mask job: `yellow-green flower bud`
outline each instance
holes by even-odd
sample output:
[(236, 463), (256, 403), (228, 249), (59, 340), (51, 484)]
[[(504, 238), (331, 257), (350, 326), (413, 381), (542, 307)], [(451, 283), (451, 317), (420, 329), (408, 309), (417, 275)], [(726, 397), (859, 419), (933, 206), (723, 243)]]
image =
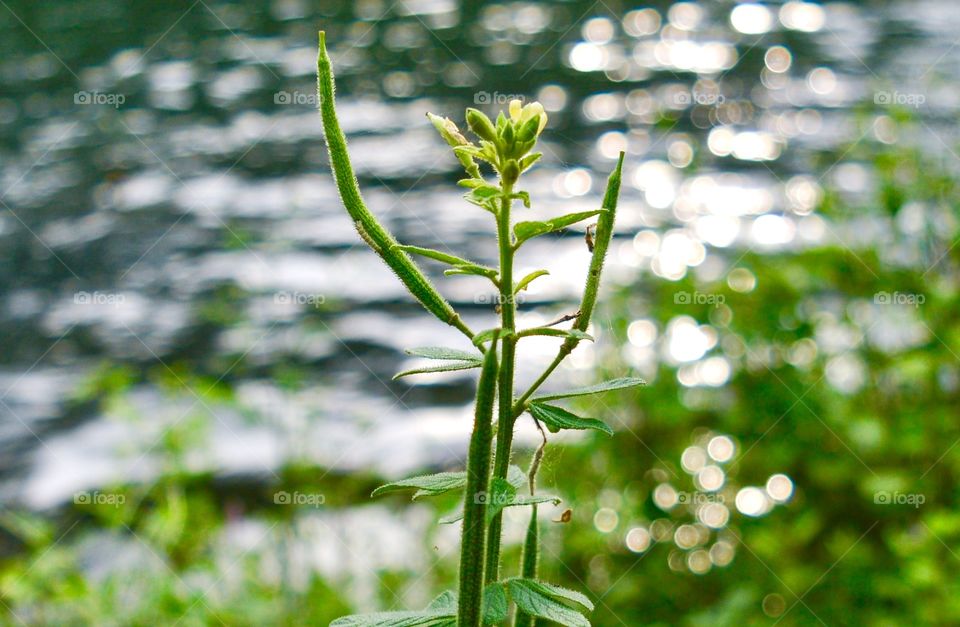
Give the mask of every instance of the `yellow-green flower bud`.
[(479, 110), (469, 107), (466, 111), (466, 121), (471, 130), (479, 137), (486, 140), (496, 142), (496, 130), (489, 118)]
[(501, 172), (501, 177), (504, 184), (511, 185), (516, 182), (520, 174), (520, 168), (518, 162), (510, 158), (504, 166)]

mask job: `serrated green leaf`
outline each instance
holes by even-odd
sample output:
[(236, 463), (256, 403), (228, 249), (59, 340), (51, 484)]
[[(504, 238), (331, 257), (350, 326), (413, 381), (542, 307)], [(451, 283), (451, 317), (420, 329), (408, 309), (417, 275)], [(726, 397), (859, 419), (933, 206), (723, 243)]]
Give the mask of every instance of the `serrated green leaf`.
[(483, 357), (480, 353), (444, 347), (414, 347), (416, 348), (405, 349), (405, 353), (412, 356), (438, 360), (469, 361), (473, 361), (482, 362)]
[(542, 153), (538, 152), (536, 153), (532, 153), (522, 158), (520, 162), (521, 171), (525, 171), (533, 165), (542, 157)]
[(502, 195), (501, 189), (485, 183), (475, 187), (463, 196), (470, 203), (478, 206), (492, 212), (496, 212), (496, 202)]
[(557, 600), (537, 581), (526, 579), (510, 579), (507, 583), (510, 596), (519, 609), (532, 616), (552, 621), (568, 627), (591, 627), (590, 621), (578, 611)]
[(523, 277), (516, 285), (514, 289), (514, 293), (517, 294), (528, 287), (531, 282), (542, 276), (549, 275), (549, 271), (542, 269), (531, 272)]
[(452, 614), (447, 611), (431, 611), (416, 612), (385, 612), (370, 614), (348, 616), (337, 619), (331, 623), (329, 627), (454, 627), (456, 623), (455, 609)]
[(466, 472), (446, 472), (429, 475), (421, 475), (389, 483), (379, 487), (370, 496), (375, 497), (392, 492), (407, 489), (418, 489), (413, 496), (414, 500), (423, 496), (435, 496), (453, 490), (463, 489), (466, 484)]
[(393, 380), (397, 380), (403, 377), (418, 374), (446, 372), (466, 370), (480, 367), (482, 362), (470, 360), (472, 361), (459, 361), (461, 362), (450, 361), (441, 365), (420, 367), (403, 371), (394, 375)]
[(531, 403), (528, 409), (532, 416), (544, 423), (551, 432), (555, 433), (562, 429), (574, 429), (578, 430), (591, 429), (601, 431), (613, 436), (613, 430), (605, 423), (597, 419), (580, 417), (562, 408), (540, 403)]
[(545, 582), (531, 579), (517, 577), (507, 581), (509, 582), (514, 581), (540, 594), (558, 602), (563, 602), (573, 604), (580, 611), (592, 612), (594, 609), (594, 604), (583, 594), (577, 591), (568, 589)]
[(544, 221), (530, 221), (518, 222), (514, 227), (514, 231), (517, 241), (517, 245), (531, 238), (561, 229), (591, 217), (598, 215), (605, 210), (599, 210), (573, 213)]
[(506, 620), (508, 616), (508, 601), (503, 584), (499, 583), (488, 584), (484, 590), (483, 599), (483, 623), (489, 625), (494, 625), (502, 622)]
[(645, 381), (638, 378), (624, 377), (593, 385), (568, 391), (536, 396), (530, 400), (534, 402), (551, 400), (594, 394), (620, 389), (645, 385)]
[(451, 611), (455, 613), (457, 610), (458, 596), (456, 591), (449, 590), (443, 592), (430, 602), (426, 609), (436, 611)]
[(547, 336), (569, 338), (580, 340), (594, 341), (593, 337), (585, 332), (574, 329), (558, 329), (551, 327), (536, 327), (525, 329), (517, 333), (517, 337), (542, 336)]

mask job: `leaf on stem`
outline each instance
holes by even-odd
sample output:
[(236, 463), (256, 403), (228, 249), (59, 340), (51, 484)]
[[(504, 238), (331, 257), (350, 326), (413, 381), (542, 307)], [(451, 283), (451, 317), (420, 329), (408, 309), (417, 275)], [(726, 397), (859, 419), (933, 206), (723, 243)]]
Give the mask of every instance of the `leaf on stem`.
[(546, 336), (568, 338), (572, 339), (594, 341), (593, 337), (585, 332), (574, 329), (558, 329), (550, 327), (532, 327), (534, 328), (525, 329), (517, 333), (518, 338), (533, 336)]
[(521, 200), (526, 209), (531, 207), (531, 202), (529, 193), (525, 191), (519, 191), (514, 193), (511, 197)]
[(551, 432), (555, 433), (562, 429), (572, 429), (577, 430), (592, 429), (604, 432), (612, 436), (614, 432), (608, 425), (597, 419), (580, 417), (562, 408), (541, 403), (531, 403), (528, 409), (532, 416), (543, 423)]
[(340, 618), (330, 623), (330, 627), (456, 627), (456, 611), (435, 611), (429, 610), (417, 612), (385, 612), (370, 614), (348, 616)]
[(446, 271), (445, 274), (474, 274), (494, 278), (498, 275), (496, 269), (481, 265), (448, 253), (427, 248), (407, 245), (397, 246), (397, 248), (406, 252), (426, 257), (453, 266), (453, 270)]
[(449, 491), (463, 489), (466, 484), (466, 472), (445, 472), (429, 475), (421, 475), (383, 485), (374, 490), (370, 497), (375, 497), (392, 492), (407, 489), (417, 489), (413, 496), (413, 500), (425, 496), (436, 496)]
[(534, 237), (562, 229), (602, 213), (604, 209), (573, 213), (543, 221), (526, 221), (515, 223), (514, 230), (518, 246), (525, 241)]
[(525, 289), (536, 279), (542, 276), (549, 275), (549, 270), (541, 269), (532, 272), (525, 276), (518, 282), (514, 288), (514, 294), (517, 294)]
[[(495, 477), (491, 482), (489, 492), (475, 495), (476, 499), (485, 499), (487, 506), (487, 518), (488, 522), (505, 508), (537, 504), (549, 502), (558, 505), (562, 500), (552, 495), (527, 495), (518, 493), (519, 488), (526, 484), (526, 478), (520, 470), (520, 477), (515, 475), (506, 480)], [(463, 512), (457, 512), (440, 520), (440, 524), (450, 524), (462, 520)]]
[(397, 380), (404, 377), (419, 374), (449, 372), (467, 370), (481, 367), (481, 362), (477, 361), (450, 361), (444, 364), (432, 366), (424, 366), (403, 371), (396, 374), (392, 377), (392, 380)]
[(536, 593), (556, 601), (570, 604), (580, 611), (592, 612), (594, 609), (594, 604), (582, 593), (545, 582), (537, 580), (522, 578), (513, 578), (507, 581), (512, 590), (515, 587), (524, 587), (531, 590), (536, 591)]
[(555, 622), (566, 627), (590, 627), (591, 623), (582, 613), (583, 609), (571, 607), (568, 603), (577, 605), (590, 611), (593, 607), (589, 600), (581, 594), (537, 581), (529, 579), (515, 578), (507, 581), (508, 590), (512, 599), (519, 609), (532, 616)]
[(483, 276), (492, 279), (496, 285), (497, 283), (496, 279), (497, 273), (495, 269), (471, 263), (457, 265), (443, 272), (446, 276), (457, 275), (472, 275)]
[(484, 343), (492, 340), (496, 333), (502, 339), (506, 339), (512, 336), (514, 332), (498, 328), (493, 328), (482, 331), (474, 335), (471, 342), (476, 346), (480, 346)]
[[(500, 623), (508, 617), (508, 600), (504, 583), (496, 582), (486, 586), (483, 593), (482, 610), (484, 624), (491, 625)], [(427, 606), (426, 610), (441, 612), (457, 612), (458, 596), (457, 591), (449, 590), (442, 593)]]
[(483, 598), (483, 623), (489, 625), (495, 625), (501, 623), (507, 619), (508, 615), (508, 601), (505, 589), (503, 585), (499, 583), (494, 583), (489, 585), (484, 589)]
[(482, 362), (483, 355), (474, 352), (444, 347), (416, 347), (416, 348), (405, 349), (405, 353), (412, 356), (438, 360), (475, 361)]
[(597, 384), (563, 392), (536, 396), (531, 399), (534, 402), (595, 394), (615, 390), (645, 385), (646, 383), (643, 379), (628, 377), (623, 378), (619, 378)]
[(451, 611), (455, 612), (457, 608), (457, 601), (458, 599), (456, 591), (448, 590), (443, 592), (431, 601), (425, 609), (439, 611)]

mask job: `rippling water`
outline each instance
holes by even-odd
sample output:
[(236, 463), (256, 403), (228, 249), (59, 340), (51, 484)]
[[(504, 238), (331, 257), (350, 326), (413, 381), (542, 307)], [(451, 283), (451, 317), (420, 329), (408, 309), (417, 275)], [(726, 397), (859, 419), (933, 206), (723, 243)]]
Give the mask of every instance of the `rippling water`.
[[(76, 491), (164, 472), (156, 444), (165, 432), (196, 413), (211, 417), (206, 446), (186, 455), (189, 469), (267, 478), (293, 459), (339, 469), (371, 468), (391, 476), (424, 464), (447, 465), (462, 455), (467, 425), (470, 374), (395, 383), (389, 378), (406, 364), (402, 347), (464, 342), (419, 311), (374, 256), (358, 243), (329, 175), (314, 93), (316, 29), (326, 29), (338, 77), (340, 111), (367, 203), (406, 242), (463, 252), (480, 262), (496, 262), (488, 216), (459, 199), (456, 162), (423, 116), (429, 110), (458, 119), (465, 105), (492, 109), (513, 95), (542, 101), (550, 114), (544, 161), (526, 178), (536, 217), (595, 207), (619, 150), (629, 153), (611, 279), (626, 281), (645, 271), (663, 280), (721, 277), (745, 250), (778, 251), (834, 239), (854, 248), (872, 242), (881, 227), (862, 221), (832, 225), (813, 211), (827, 187), (863, 199), (873, 184), (870, 168), (843, 156), (855, 143), (904, 141), (947, 154), (958, 102), (955, 39), (960, 19), (951, 2), (733, 4), (682, 2), (626, 11), (591, 2), (481, 4), (439, 0), (334, 2), (184, 3), (147, 8), (130, 3), (19, 2), (0, 10), (0, 201), (4, 348), (0, 370), (3, 499), (42, 508), (62, 503)], [(579, 289), (588, 258), (581, 234), (532, 242), (519, 262), (521, 272), (548, 258), (553, 274), (528, 296), (521, 324), (534, 324), (563, 312)], [(106, 362), (129, 365), (134, 384), (122, 405), (76, 402), (78, 392)], [(483, 281), (437, 274), (445, 291), (475, 329), (495, 324)], [(928, 136), (896, 137), (893, 106), (922, 118)], [(593, 354), (585, 348), (565, 377), (587, 377)], [(236, 397), (230, 403), (209, 393), (216, 380), (231, 385)], [(298, 369), (300, 386), (277, 382), (285, 366)], [(530, 343), (531, 356), (547, 360), (550, 343)], [(696, 350), (696, 324), (676, 350)], [(173, 394), (157, 380), (186, 382), (188, 390)], [(717, 379), (710, 369), (682, 376)]]

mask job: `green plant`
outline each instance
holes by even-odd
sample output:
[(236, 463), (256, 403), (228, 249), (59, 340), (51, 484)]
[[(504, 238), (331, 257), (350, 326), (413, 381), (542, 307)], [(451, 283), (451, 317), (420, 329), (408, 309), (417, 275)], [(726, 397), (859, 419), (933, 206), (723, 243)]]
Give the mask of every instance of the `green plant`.
[[(603, 263), (612, 236), (624, 154), (609, 178), (601, 209), (575, 213), (543, 221), (511, 221), (514, 201), (530, 206), (529, 194), (517, 188), (520, 176), (542, 156), (532, 151), (548, 119), (539, 102), (523, 106), (516, 100), (510, 103), (508, 116), (501, 111), (495, 123), (477, 109), (466, 109), (466, 122), (480, 144), (469, 143), (452, 120), (429, 114), (429, 119), (452, 149), (469, 177), (458, 182), (469, 190), (464, 198), (494, 216), (499, 250), (499, 267), (494, 269), (444, 252), (399, 244), (366, 208), (361, 197), (335, 111), (333, 73), (321, 31), (318, 64), (319, 104), (332, 168), (342, 200), (361, 238), (382, 258), (420, 303), (434, 316), (464, 333), (476, 348), (473, 352), (440, 347), (410, 349), (409, 354), (439, 361), (436, 366), (403, 372), (399, 375), (480, 368), (475, 417), (465, 472), (418, 476), (377, 488), (373, 496), (400, 489), (416, 489), (413, 499), (464, 489), (463, 526), (459, 590), (442, 593), (425, 610), (350, 616), (334, 621), (334, 626), (443, 626), (478, 627), (482, 624), (504, 624), (510, 621), (510, 601), (518, 608), (517, 625), (532, 625), (540, 619), (574, 627), (591, 624), (584, 614), (594, 609), (587, 596), (537, 580), (538, 538), (537, 504), (559, 500), (534, 491), (543, 445), (537, 450), (527, 473), (510, 464), (515, 421), (528, 411), (547, 441), (543, 425), (553, 432), (563, 429), (596, 429), (612, 435), (612, 430), (599, 420), (580, 417), (548, 401), (643, 385), (640, 379), (624, 378), (561, 393), (534, 396), (543, 383), (582, 340), (593, 340), (587, 333), (597, 298)], [(515, 328), (517, 294), (548, 271), (538, 270), (514, 281), (513, 269), (515, 254), (527, 240), (594, 217), (598, 220), (593, 233), (592, 256), (579, 309), (570, 329), (558, 329), (555, 324), (525, 329)], [(422, 256), (449, 265), (446, 275), (476, 275), (488, 278), (497, 289), (500, 326), (476, 333), (468, 327), (410, 256)], [(513, 387), (517, 342), (529, 336), (551, 336), (562, 340), (556, 358), (536, 381), (517, 398)], [(532, 511), (519, 577), (500, 579), (501, 510), (514, 506), (530, 506)], [(497, 184), (485, 180), (479, 163), (490, 165), (497, 176)]]

